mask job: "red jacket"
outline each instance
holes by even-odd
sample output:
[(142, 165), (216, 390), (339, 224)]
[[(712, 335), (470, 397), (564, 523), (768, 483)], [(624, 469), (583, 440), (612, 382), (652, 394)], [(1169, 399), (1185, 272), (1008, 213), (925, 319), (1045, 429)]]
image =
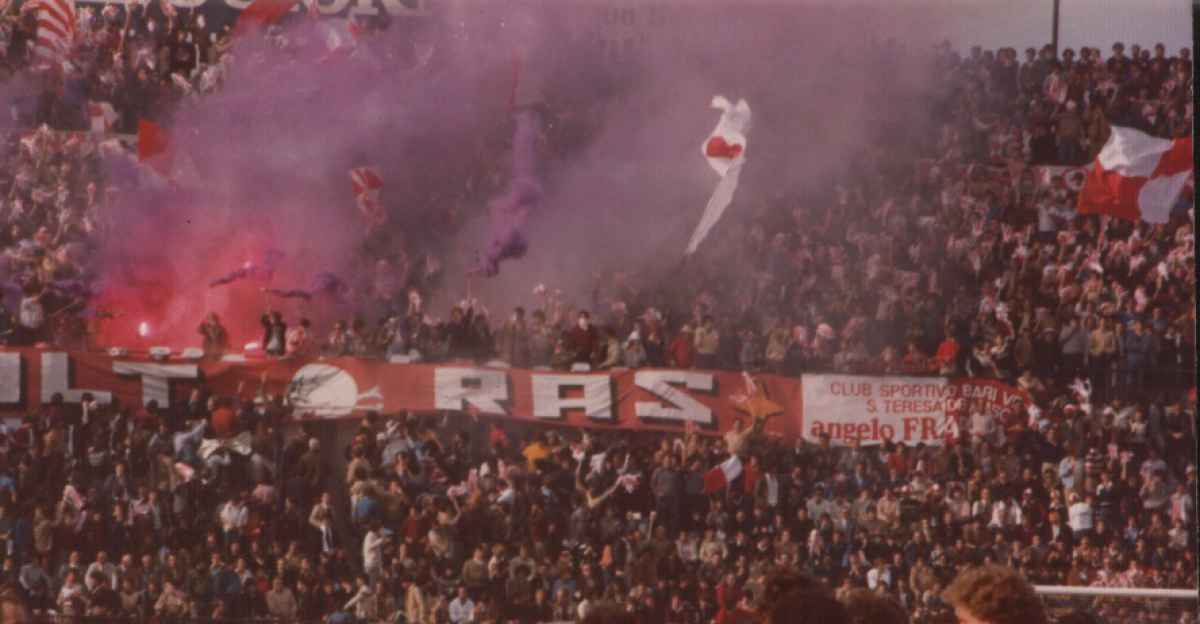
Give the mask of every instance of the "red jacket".
[(677, 368), (688, 369), (693, 366), (695, 352), (691, 334), (689, 333), (681, 333), (673, 339), (668, 348), (668, 355), (670, 363)]
[(738, 607), (741, 597), (741, 592), (738, 588), (720, 584), (716, 589), (719, 611), (713, 623), (718, 624), (735, 624), (755, 622), (754, 614), (746, 612)]
[(942, 365), (948, 364), (954, 361), (959, 351), (959, 346), (956, 340), (952, 338), (946, 338), (939, 346), (935, 355), (935, 359)]

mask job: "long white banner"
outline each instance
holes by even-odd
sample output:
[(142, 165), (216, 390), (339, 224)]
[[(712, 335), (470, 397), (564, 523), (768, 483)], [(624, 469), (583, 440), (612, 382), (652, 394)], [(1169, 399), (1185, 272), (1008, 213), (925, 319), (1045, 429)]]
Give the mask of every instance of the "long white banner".
[(939, 377), (879, 377), (844, 375), (804, 375), (802, 384), (804, 417), (802, 434), (805, 439), (816, 442), (827, 433), (833, 444), (845, 445), (856, 439), (863, 445), (880, 444), (886, 440), (909, 445), (940, 445), (959, 435), (957, 415), (980, 412), (998, 416), (1003, 410), (1025, 405), (1029, 399), (1024, 393), (999, 381), (979, 379), (950, 379)]

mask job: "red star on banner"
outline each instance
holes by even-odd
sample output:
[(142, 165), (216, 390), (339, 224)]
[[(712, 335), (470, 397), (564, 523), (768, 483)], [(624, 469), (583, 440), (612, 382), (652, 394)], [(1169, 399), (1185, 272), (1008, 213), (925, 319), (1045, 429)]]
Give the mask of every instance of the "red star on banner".
[(746, 393), (731, 396), (733, 404), (740, 410), (749, 414), (755, 421), (764, 420), (770, 416), (784, 412), (783, 407), (767, 398), (763, 386), (748, 373), (743, 373), (746, 384)]

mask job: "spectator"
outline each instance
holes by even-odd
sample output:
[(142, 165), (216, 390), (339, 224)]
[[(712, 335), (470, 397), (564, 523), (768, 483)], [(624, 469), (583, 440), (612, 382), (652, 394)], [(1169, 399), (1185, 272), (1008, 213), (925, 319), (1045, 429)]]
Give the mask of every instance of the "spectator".
[(271, 589), (265, 595), (267, 610), (271, 617), (285, 621), (297, 618), (298, 604), (292, 591), (284, 585), (282, 577), (275, 577), (272, 581)]
[(216, 313), (209, 313), (205, 318), (198, 331), (202, 337), (202, 348), (206, 357), (217, 358), (222, 356), (229, 346), (228, 332), (221, 323)]
[(960, 573), (943, 593), (944, 599), (952, 606), (959, 621), (971, 624), (1045, 624), (1048, 620), (1042, 603), (1030, 584), (1016, 571), (996, 566), (982, 566), (968, 569)]
[(461, 624), (475, 621), (475, 603), (471, 599), (465, 587), (459, 586), (456, 596), (449, 604), (449, 619), (452, 624)]

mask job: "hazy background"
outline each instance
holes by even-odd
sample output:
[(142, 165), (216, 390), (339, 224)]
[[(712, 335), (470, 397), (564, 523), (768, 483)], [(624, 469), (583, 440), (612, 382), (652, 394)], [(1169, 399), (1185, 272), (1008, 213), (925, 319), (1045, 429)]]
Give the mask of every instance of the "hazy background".
[[(734, 201), (696, 259), (718, 266), (739, 249), (743, 224), (773, 203), (825, 201), (837, 175), (878, 141), (909, 141), (935, 132), (924, 97), (931, 85), (928, 52), (944, 39), (965, 55), (970, 46), (1036, 48), (1050, 41), (1051, 0), (884, 2), (588, 2), (444, 0), (433, 4), (430, 17), (397, 19), (386, 33), (370, 40), (360, 62), (324, 58), (324, 31), (302, 19), (285, 31), (295, 44), (282, 51), (260, 41), (239, 41), (234, 68), (221, 94), (188, 104), (171, 120), (180, 150), (194, 162), (201, 183), (182, 193), (134, 195), (115, 209), (129, 231), (109, 242), (102, 254), (116, 294), (143, 302), (132, 318), (151, 317), (163, 340), (182, 345), (196, 342), (195, 325), (207, 310), (225, 315), (237, 343), (258, 338), (257, 315), (267, 304), (256, 282), (209, 290), (207, 281), (274, 252), (284, 258), (269, 285), (278, 288), (306, 288), (316, 273), (332, 272), (355, 284), (370, 276), (378, 256), (409, 272), (425, 253), (443, 262), (443, 278), (425, 293), (431, 311), (444, 318), (448, 305), (471, 293), (497, 313), (532, 302), (531, 289), (538, 283), (563, 290), (574, 303), (588, 307), (593, 273), (621, 270), (648, 288), (670, 279), (716, 180), (699, 149), (720, 115), (708, 105), (714, 94), (747, 99), (754, 113), (745, 169)], [(469, 197), (462, 188), (483, 153), (503, 184), (512, 126), (509, 104), (515, 56), (520, 58), (518, 104), (549, 98), (554, 109), (591, 118), (592, 138), (580, 150), (535, 164), (545, 195), (526, 223), (527, 256), (502, 263), (498, 277), (468, 279), (467, 273), (489, 241), (488, 197)], [(1063, 1), (1060, 47), (1166, 44), (1172, 51), (1190, 43), (1190, 7), (1185, 0)], [(382, 199), (393, 219), (374, 249), (364, 250), (365, 233), (350, 194), (348, 168), (377, 165), (386, 181)], [(303, 314), (325, 322), (354, 308), (327, 300), (280, 304), (290, 318)], [(433, 47), (431, 64), (413, 70), (414, 49)]]

